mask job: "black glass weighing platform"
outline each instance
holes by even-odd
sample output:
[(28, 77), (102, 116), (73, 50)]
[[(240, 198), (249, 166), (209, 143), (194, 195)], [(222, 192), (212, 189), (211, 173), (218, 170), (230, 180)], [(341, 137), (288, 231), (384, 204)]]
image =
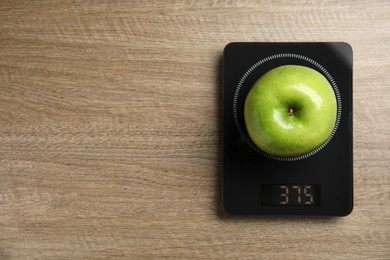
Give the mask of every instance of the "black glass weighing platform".
[[(223, 160), (222, 171), (223, 193), (223, 207), (226, 212), (233, 215), (298, 215), (343, 216), (347, 215), (352, 211), (353, 205), (352, 115), (352, 49), (347, 43), (339, 42), (332, 43), (230, 43), (225, 47), (223, 64), (224, 68), (223, 85)], [(275, 67), (294, 64), (301, 65), (315, 69), (326, 77), (331, 84), (335, 92), (338, 104), (336, 125), (332, 134), (324, 144), (311, 152), (297, 157), (278, 157), (270, 155), (262, 151), (253, 144), (247, 133), (245, 126), (243, 108), (246, 96), (254, 83), (261, 75)]]

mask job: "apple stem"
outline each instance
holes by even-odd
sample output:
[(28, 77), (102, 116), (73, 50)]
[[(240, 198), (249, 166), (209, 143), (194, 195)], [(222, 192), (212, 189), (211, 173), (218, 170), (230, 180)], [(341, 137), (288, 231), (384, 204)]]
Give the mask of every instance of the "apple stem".
[(294, 111), (293, 108), (288, 108), (288, 114), (289, 116), (293, 116)]

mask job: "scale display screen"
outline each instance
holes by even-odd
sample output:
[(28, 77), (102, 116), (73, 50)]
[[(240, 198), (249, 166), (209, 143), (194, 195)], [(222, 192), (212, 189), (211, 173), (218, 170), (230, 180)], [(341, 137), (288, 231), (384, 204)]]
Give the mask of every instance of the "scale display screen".
[(307, 185), (309, 184), (302, 185), (292, 185), (282, 184), (278, 185), (272, 184), (262, 184), (261, 187), (261, 202), (263, 205), (286, 206), (318, 206), (320, 199), (320, 185)]
[[(351, 213), (353, 205), (352, 108), (352, 49), (349, 44), (341, 42), (252, 43), (230, 43), (225, 47), (223, 57), (223, 121), (222, 178), (222, 204), (226, 213), (232, 215), (305, 215), (328, 216), (345, 216)], [(252, 130), (257, 128), (247, 128), (245, 111), (246, 99), (255, 83), (268, 72), (276, 68), (292, 68), (301, 66), (314, 70), (326, 78), (334, 91), (337, 106), (335, 126), (326, 141), (309, 152), (292, 156), (277, 155), (268, 153), (255, 143)], [(290, 104), (293, 109), (283, 110), (288, 116), (297, 115), (300, 111), (297, 104)], [(259, 107), (270, 103), (271, 97), (255, 103)], [(311, 132), (300, 139), (299, 145), (312, 138)], [(279, 114), (274, 111), (273, 118), (277, 121)], [(278, 91), (283, 100), (285, 92)], [(310, 91), (305, 89), (304, 94), (310, 95)]]

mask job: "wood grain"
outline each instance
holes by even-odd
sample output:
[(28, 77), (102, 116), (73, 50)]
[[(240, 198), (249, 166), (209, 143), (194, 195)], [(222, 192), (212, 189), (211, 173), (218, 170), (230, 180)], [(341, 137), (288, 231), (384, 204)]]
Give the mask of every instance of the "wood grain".
[[(390, 259), (390, 177), (389, 173), (390, 147), (390, 18), (390, 1), (365, 1), (154, 1), (42, 0), (38, 1), (2, 0), (0, 4), (0, 259), (138, 259), (165, 258), (332, 259)], [(343, 218), (240, 218), (225, 216), (220, 209), (220, 181), (221, 57), (224, 46), (233, 41), (347, 41), (354, 47), (354, 162), (355, 208), (350, 216)]]

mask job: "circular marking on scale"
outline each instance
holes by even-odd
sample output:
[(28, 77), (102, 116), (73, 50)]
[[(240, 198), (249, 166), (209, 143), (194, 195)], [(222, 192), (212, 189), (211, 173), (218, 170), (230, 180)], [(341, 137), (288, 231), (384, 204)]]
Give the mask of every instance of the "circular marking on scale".
[[(263, 155), (269, 158), (281, 161), (295, 161), (307, 158), (317, 153), (327, 145), (331, 140), (335, 134), (340, 123), (342, 109), (341, 98), (339, 90), (335, 81), (328, 71), (320, 64), (314, 60), (308, 57), (299, 54), (291, 53), (282, 53), (269, 56), (260, 60), (250, 67), (244, 74), (240, 80), (235, 91), (233, 99), (233, 115), (235, 124), (240, 134), (244, 141), (250, 148)], [(305, 61), (315, 66), (327, 79), (330, 83), (335, 93), (337, 104), (337, 112), (335, 125), (332, 132), (325, 142), (313, 150), (305, 154), (299, 155), (298, 156), (284, 157), (272, 155), (265, 152), (259, 148), (251, 141), (249, 137), (243, 129), (240, 124), (238, 114), (238, 98), (243, 85), (248, 76), (258, 67), (269, 61), (277, 59), (282, 59), (284, 58), (293, 58)]]

